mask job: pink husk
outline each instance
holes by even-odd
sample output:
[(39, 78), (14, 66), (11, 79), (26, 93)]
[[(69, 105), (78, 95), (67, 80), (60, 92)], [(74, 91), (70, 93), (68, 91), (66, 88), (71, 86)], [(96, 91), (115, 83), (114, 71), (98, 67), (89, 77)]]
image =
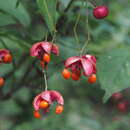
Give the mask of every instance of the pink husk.
[(39, 106), (40, 102), (43, 100), (47, 101), (50, 105), (54, 102), (56, 101), (58, 104), (63, 105), (64, 105), (64, 100), (62, 96), (59, 92), (53, 90), (51, 91), (47, 90), (49, 91), (45, 91), (36, 96), (33, 103), (34, 108), (36, 111), (40, 109)]
[(52, 47), (52, 43), (46, 42), (37, 42), (39, 43), (35, 43), (31, 48), (30, 51), (30, 55), (33, 56), (39, 56), (39, 52), (42, 52), (43, 50), (43, 54), (45, 52), (49, 54), (50, 54)]
[(34, 108), (37, 112), (39, 109), (39, 105), (42, 99), (41, 100), (41, 95), (40, 94), (38, 95), (34, 98), (33, 105)]
[(78, 56), (72, 56), (74, 57), (69, 57), (65, 62), (65, 66), (66, 68), (79, 61), (80, 63), (81, 58)]
[(51, 95), (50, 96), (50, 91), (48, 90), (49, 91), (44, 91), (41, 93), (41, 97), (44, 101), (45, 100), (50, 104), (52, 104)]
[(93, 72), (93, 68), (92, 63), (88, 60), (87, 60), (84, 58), (81, 59), (81, 60), (84, 72), (85, 75), (88, 76), (92, 74)]
[(52, 45), (52, 43), (48, 42), (42, 42), (42, 44), (41, 45), (44, 51), (49, 54), (51, 53)]
[(85, 55), (86, 58), (93, 61), (95, 63), (96, 63), (96, 59), (95, 56), (89, 55)]
[(96, 70), (97, 72), (96, 67), (96, 60), (95, 56), (90, 55), (86, 55), (81, 58), (86, 58), (86, 60), (88, 60), (92, 65), (93, 70), (91, 71), (93, 71), (92, 74), (96, 74)]
[(5, 55), (10, 53), (9, 50), (5, 49), (0, 49), (0, 63), (2, 63), (2, 59)]
[(52, 90), (51, 92), (51, 96), (52, 102), (57, 101), (58, 104), (63, 105), (64, 105), (64, 100), (62, 96), (59, 92)]
[(53, 53), (58, 56), (59, 54), (59, 48), (56, 44), (52, 44), (52, 51), (51, 49), (52, 53)]

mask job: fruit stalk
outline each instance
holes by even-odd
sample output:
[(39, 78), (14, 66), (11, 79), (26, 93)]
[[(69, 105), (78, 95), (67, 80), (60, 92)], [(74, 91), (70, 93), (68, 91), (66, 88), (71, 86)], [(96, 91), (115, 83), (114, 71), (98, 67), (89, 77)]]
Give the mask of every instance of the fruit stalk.
[(82, 48), (80, 52), (80, 55), (83, 55), (84, 51), (85, 51), (85, 49), (87, 46), (90, 40), (90, 36), (89, 29), (89, 20), (88, 16), (89, 18), (88, 13), (88, 6), (87, 9), (87, 17), (86, 21), (87, 33), (87, 39)]
[(45, 70), (42, 70), (43, 75), (44, 75), (45, 86), (45, 90), (46, 92), (48, 88), (47, 79), (47, 75)]

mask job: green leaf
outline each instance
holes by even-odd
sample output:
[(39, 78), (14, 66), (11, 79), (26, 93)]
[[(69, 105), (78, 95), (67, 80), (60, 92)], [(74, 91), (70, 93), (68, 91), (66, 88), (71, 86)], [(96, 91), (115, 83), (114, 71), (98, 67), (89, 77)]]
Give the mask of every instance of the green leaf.
[(34, 130), (31, 124), (31, 123), (26, 122), (24, 123), (20, 124), (22, 125), (17, 125), (15, 129), (14, 127), (14, 130), (24, 130), (22, 129), (27, 130)]
[(56, 19), (57, 15), (56, 9), (57, 1), (58, 0), (51, 0), (51, 2), (48, 0), (37, 0), (37, 3), (40, 10), (40, 12), (42, 15), (50, 31), (51, 32), (55, 31), (55, 26), (57, 18)]
[(10, 15), (6, 14), (0, 12), (0, 26), (3, 26), (11, 24), (15, 24), (16, 22)]
[[(17, 105), (13, 99), (8, 99), (10, 100), (2, 101), (0, 102), (1, 110), (0, 108), (1, 116), (4, 115), (4, 116), (7, 115), (11, 115), (18, 114), (21, 110), (21, 108), (17, 106)], [(10, 105), (8, 108), (9, 103)]]
[(8, 48), (12, 50), (18, 50), (17, 54), (18, 53), (23, 52), (28, 52), (28, 49), (32, 46), (21, 39), (18, 38), (12, 35), (6, 35), (6, 37), (4, 36), (0, 36), (0, 48), (5, 48), (2, 43), (2, 40)]
[(105, 94), (103, 98), (103, 101), (106, 102), (113, 93), (120, 91), (126, 88), (130, 85), (130, 53), (128, 49), (127, 48), (124, 48), (120, 49), (114, 49), (109, 52), (105, 52), (102, 56), (101, 55), (98, 61), (97, 66), (98, 73), (97, 73), (101, 86), (102, 89), (105, 90)]
[[(13, 96), (14, 97), (18, 99), (23, 102), (28, 102), (30, 98), (30, 94), (31, 96), (30, 91), (28, 88), (22, 88), (18, 90), (16, 94), (15, 92)], [(23, 94), (24, 92), (24, 96)]]
[(61, 0), (61, 3), (64, 5), (65, 9), (68, 5), (70, 1), (71, 0)]
[[(0, 126), (1, 130), (9, 130), (12, 126), (13, 124), (10, 120), (6, 119), (8, 120), (3, 120), (3, 117), (0, 117)], [(3, 111), (2, 112), (3, 114)]]
[(19, 22), (25, 26), (29, 26), (31, 21), (30, 17), (27, 11), (21, 3), (19, 3), (18, 7), (16, 7), (17, 1), (18, 0), (5, 0), (7, 1), (3, 0), (0, 0), (0, 10), (1, 10), (9, 14), (14, 18), (18, 20)]
[[(44, 27), (43, 24), (39, 24), (37, 25), (36, 25), (32, 27), (31, 28), (29, 34), (30, 32), (31, 39), (35, 41), (39, 41), (43, 39), (46, 35), (47, 32), (47, 28)], [(34, 32), (34, 30), (35, 30), (35, 31)]]

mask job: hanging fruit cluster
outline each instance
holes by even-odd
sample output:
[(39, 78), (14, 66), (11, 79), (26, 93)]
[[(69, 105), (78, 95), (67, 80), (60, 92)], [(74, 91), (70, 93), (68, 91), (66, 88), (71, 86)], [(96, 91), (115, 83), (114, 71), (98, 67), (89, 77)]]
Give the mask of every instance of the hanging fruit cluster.
[(111, 99), (116, 109), (121, 112), (127, 112), (130, 106), (130, 104), (128, 100), (126, 100), (124, 96), (121, 92), (116, 92), (118, 93), (114, 93), (111, 97)]
[(92, 56), (87, 54), (87, 55), (80, 56), (76, 56), (70, 57), (65, 61), (65, 68), (62, 73), (62, 74), (65, 79), (69, 79), (71, 78), (76, 81), (79, 80), (82, 74), (87, 77), (89, 77), (88, 80), (89, 83), (95, 83), (96, 81), (96, 60), (95, 56)]
[[(52, 90), (47, 90), (48, 86), (47, 87), (47, 83), (45, 84), (46, 88), (45, 91), (42, 92), (35, 97), (33, 102), (34, 110), (34, 117), (37, 118), (41, 118), (40, 110), (41, 112), (42, 110), (44, 115), (49, 112), (50, 109), (54, 102), (57, 102), (57, 105), (55, 111), (56, 114), (61, 114), (63, 112), (64, 108), (63, 105), (64, 107), (64, 100), (62, 96), (59, 92)], [(58, 56), (59, 54), (59, 49), (57, 45), (51, 42), (50, 42), (42, 41), (44, 42), (35, 43), (30, 50), (30, 55), (34, 57), (37, 57), (40, 61), (40, 62), (42, 69), (43, 70), (45, 71), (49, 62), (50, 62), (50, 57), (51, 53), (52, 53)], [(45, 72), (44, 75), (46, 77)], [(46, 78), (44, 79), (46, 80)]]
[[(5, 49), (0, 49), (0, 64), (8, 64), (12, 62), (12, 56), (9, 50)], [(0, 77), (0, 87), (4, 86), (5, 83), (5, 79), (2, 77)]]
[(40, 60), (40, 64), (42, 68), (46, 68), (51, 59), (51, 53), (52, 53), (58, 56), (59, 54), (59, 49), (57, 45), (50, 42), (42, 41), (44, 42), (39, 42), (34, 44), (30, 50), (30, 54), (32, 57), (36, 57)]
[(63, 108), (64, 104), (64, 100), (62, 96), (59, 92), (52, 90), (49, 91), (49, 90), (45, 91), (44, 91), (36, 96), (34, 99), (33, 105), (35, 110), (34, 113), (34, 117), (36, 118), (40, 118), (41, 116), (40, 111), (39, 113), (40, 109), (44, 115), (49, 112), (49, 111), (51, 107), (56, 100), (57, 104), (55, 111), (56, 114), (61, 114), (63, 112), (64, 106)]

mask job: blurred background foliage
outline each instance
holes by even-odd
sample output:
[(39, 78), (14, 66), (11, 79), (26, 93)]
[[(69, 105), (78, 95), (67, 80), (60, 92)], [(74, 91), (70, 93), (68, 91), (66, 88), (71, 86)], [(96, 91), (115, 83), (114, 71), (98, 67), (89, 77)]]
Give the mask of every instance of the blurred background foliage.
[[(124, 90), (130, 86), (130, 66), (129, 68), (130, 61), (130, 29), (129, 31), (130, 23), (130, 13), (129, 6), (130, 0), (119, 0), (115, 1), (103, 0), (95, 0), (97, 5), (107, 5), (110, 10), (109, 16), (103, 20), (96, 20), (92, 15), (93, 5), (91, 4), (94, 0), (87, 1), (83, 0), (0, 0), (0, 48), (7, 48), (12, 52), (14, 60), (12, 64), (8, 65), (0, 65), (0, 76), (3, 76), (6, 80), (5, 86), (0, 89), (0, 130), (80, 130), (129, 130), (130, 115), (129, 111), (126, 113), (121, 113), (115, 108), (115, 104), (111, 103), (110, 96), (114, 93), (123, 90), (126, 99), (130, 101), (129, 89)], [(29, 52), (30, 47), (36, 42), (44, 40), (47, 38), (50, 42), (54, 37), (55, 27), (57, 31), (55, 39), (55, 43), (60, 46), (60, 55), (58, 58), (54, 56), (51, 57), (52, 61), (49, 66), (48, 73), (48, 77), (49, 89), (54, 89), (59, 91), (63, 94), (65, 101), (65, 110), (63, 114), (58, 116), (54, 114), (54, 106), (49, 115), (41, 120), (35, 119), (34, 120), (32, 102), (34, 97), (43, 90), (40, 84), (45, 82), (41, 78), (42, 74), (39, 65), (39, 61), (34, 58), (30, 57)], [(63, 66), (63, 61), (70, 56), (78, 55), (80, 50), (87, 38), (88, 31), (89, 31), (91, 40), (86, 48), (87, 52), (96, 56), (98, 61), (97, 66), (98, 74), (98, 82), (93, 85), (87, 84), (87, 80), (84, 76), (80, 81), (76, 82), (70, 80), (66, 81), (62, 78), (61, 73)], [(76, 28), (79, 42), (78, 44), (74, 34), (74, 29)], [(87, 17), (87, 13), (89, 18), (89, 30), (88, 30), (86, 21)], [(74, 27), (78, 16), (80, 16), (77, 26), (77, 28)], [(105, 104), (102, 104), (104, 100)]]

